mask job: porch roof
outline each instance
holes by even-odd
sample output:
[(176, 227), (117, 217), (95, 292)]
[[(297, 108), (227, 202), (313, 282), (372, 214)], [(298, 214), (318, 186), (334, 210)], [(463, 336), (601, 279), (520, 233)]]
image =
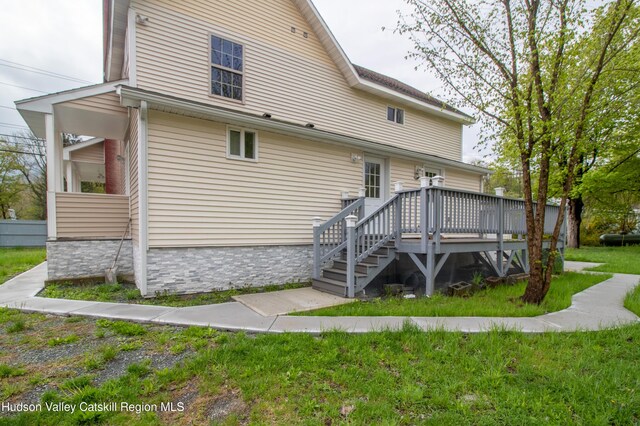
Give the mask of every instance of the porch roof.
[(439, 166), (446, 166), (481, 175), (491, 174), (489, 169), (429, 154), (419, 153), (409, 150), (323, 130), (296, 123), (276, 119), (197, 102), (160, 93), (119, 84), (117, 91), (121, 98), (121, 102), (123, 106), (139, 108), (141, 101), (146, 101), (149, 107), (156, 110), (189, 116), (196, 118), (207, 119), (268, 131), (319, 142), (350, 146), (364, 150), (373, 154), (388, 155), (414, 160), (424, 161)]
[(63, 132), (117, 139), (122, 139), (128, 123), (127, 111), (124, 107), (121, 112), (115, 111), (104, 112), (96, 109), (84, 108), (66, 103), (111, 93), (115, 93), (117, 84), (127, 84), (129, 80), (121, 80), (116, 82), (111, 82), (93, 85), (21, 100), (15, 102), (16, 108), (35, 135), (41, 138), (45, 138), (45, 115), (55, 113), (56, 128)]

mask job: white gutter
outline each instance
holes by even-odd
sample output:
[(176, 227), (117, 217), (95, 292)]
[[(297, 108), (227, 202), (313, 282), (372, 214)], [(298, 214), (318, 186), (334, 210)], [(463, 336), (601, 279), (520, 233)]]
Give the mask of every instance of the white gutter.
[(265, 130), (314, 141), (360, 148), (364, 151), (416, 160), (425, 161), (436, 165), (453, 167), (459, 169), (478, 174), (488, 174), (488, 169), (432, 155), (419, 153), (413, 151), (330, 132), (307, 127), (293, 123), (270, 119), (255, 115), (199, 103), (157, 93), (125, 86), (118, 86), (117, 92), (121, 97), (121, 104), (126, 107), (139, 108), (143, 102), (147, 102), (149, 108), (168, 107), (188, 112), (207, 116), (212, 120)]

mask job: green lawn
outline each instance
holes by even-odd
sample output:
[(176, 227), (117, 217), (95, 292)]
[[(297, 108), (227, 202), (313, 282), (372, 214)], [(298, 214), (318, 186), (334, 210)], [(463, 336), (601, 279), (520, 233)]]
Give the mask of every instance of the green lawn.
[(247, 287), (236, 289), (195, 294), (191, 295), (182, 295), (160, 294), (152, 298), (143, 298), (136, 286), (132, 284), (106, 284), (102, 282), (94, 282), (92, 283), (64, 283), (48, 284), (38, 296), (43, 297), (107, 302), (141, 304), (177, 307), (195, 306), (228, 302), (233, 300), (232, 296), (243, 294), (276, 291), (310, 286), (310, 283), (289, 283), (282, 285), (271, 285), (263, 287)]
[(634, 289), (627, 294), (625, 298), (624, 303), (625, 308), (631, 311), (640, 317), (640, 282)]
[[(0, 309), (0, 390), (3, 401), (16, 402), (28, 400), (77, 404), (118, 402), (118, 409), (111, 411), (61, 413), (43, 410), (1, 418), (2, 425), (68, 425), (101, 423), (111, 425), (262, 424), (313, 425), (336, 424), (433, 424), (437, 425), (560, 424), (629, 425), (640, 422), (640, 376), (636, 370), (640, 353), (640, 324), (598, 332), (528, 334), (496, 330), (488, 333), (469, 334), (434, 331), (426, 333), (408, 326), (402, 331), (351, 335), (332, 331), (317, 337), (305, 334), (257, 335), (219, 332), (203, 328), (177, 328), (75, 318), (49, 317)], [(184, 403), (184, 412), (149, 412), (121, 411), (120, 401), (136, 404)], [(171, 358), (173, 365), (154, 367), (152, 360)], [(23, 331), (5, 332), (14, 321), (25, 324)], [(37, 353), (39, 361), (29, 363)]]
[(46, 250), (43, 248), (0, 248), (0, 285), (12, 277), (33, 267), (44, 261), (46, 256)]
[(344, 305), (306, 312), (301, 312), (296, 315), (339, 316), (484, 316), (530, 317), (561, 310), (571, 306), (571, 296), (612, 276), (605, 274), (589, 274), (567, 273), (554, 278), (549, 292), (541, 305), (524, 304), (518, 299), (524, 292), (526, 282), (511, 286), (502, 286), (477, 292), (468, 298), (452, 297), (437, 294), (429, 298), (404, 299), (397, 297), (384, 298), (371, 301), (359, 301)]
[(589, 269), (593, 271), (623, 273), (640, 275), (640, 245), (635, 246), (617, 247), (583, 247), (579, 249), (566, 249), (565, 260), (604, 263), (604, 265)]

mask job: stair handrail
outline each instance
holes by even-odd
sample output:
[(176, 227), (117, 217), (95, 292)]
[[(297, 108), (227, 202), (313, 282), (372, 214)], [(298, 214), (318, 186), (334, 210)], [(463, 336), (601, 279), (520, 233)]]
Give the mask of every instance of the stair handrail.
[(320, 218), (314, 218), (313, 237), (313, 269), (312, 277), (319, 280), (322, 266), (342, 251), (347, 246), (346, 235), (346, 231), (344, 228), (344, 222), (345, 218), (356, 213), (361, 213), (364, 208), (364, 197), (360, 197), (345, 207), (337, 214), (330, 219), (322, 223)]

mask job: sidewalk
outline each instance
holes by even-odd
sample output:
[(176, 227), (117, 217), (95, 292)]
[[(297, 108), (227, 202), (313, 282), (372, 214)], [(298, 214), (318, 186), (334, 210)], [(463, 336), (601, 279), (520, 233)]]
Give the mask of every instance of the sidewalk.
[[(512, 329), (527, 332), (597, 330), (639, 322), (639, 318), (623, 307), (623, 300), (626, 293), (638, 284), (640, 275), (616, 274), (612, 278), (573, 296), (572, 306), (562, 311), (529, 318), (479, 317), (302, 317), (282, 315), (263, 316), (238, 302), (179, 308), (128, 304), (67, 300), (36, 297), (36, 295), (43, 287), (46, 274), (46, 262), (0, 285), (0, 306), (18, 309), (28, 312), (37, 312), (61, 315), (75, 315), (162, 324), (207, 326), (222, 330), (266, 333), (301, 332), (318, 334), (330, 330), (339, 330), (354, 333), (401, 329), (407, 322), (426, 331), (436, 329), (449, 331), (482, 332), (497, 328)], [(584, 266), (578, 262), (571, 262), (568, 269), (577, 270)]]

